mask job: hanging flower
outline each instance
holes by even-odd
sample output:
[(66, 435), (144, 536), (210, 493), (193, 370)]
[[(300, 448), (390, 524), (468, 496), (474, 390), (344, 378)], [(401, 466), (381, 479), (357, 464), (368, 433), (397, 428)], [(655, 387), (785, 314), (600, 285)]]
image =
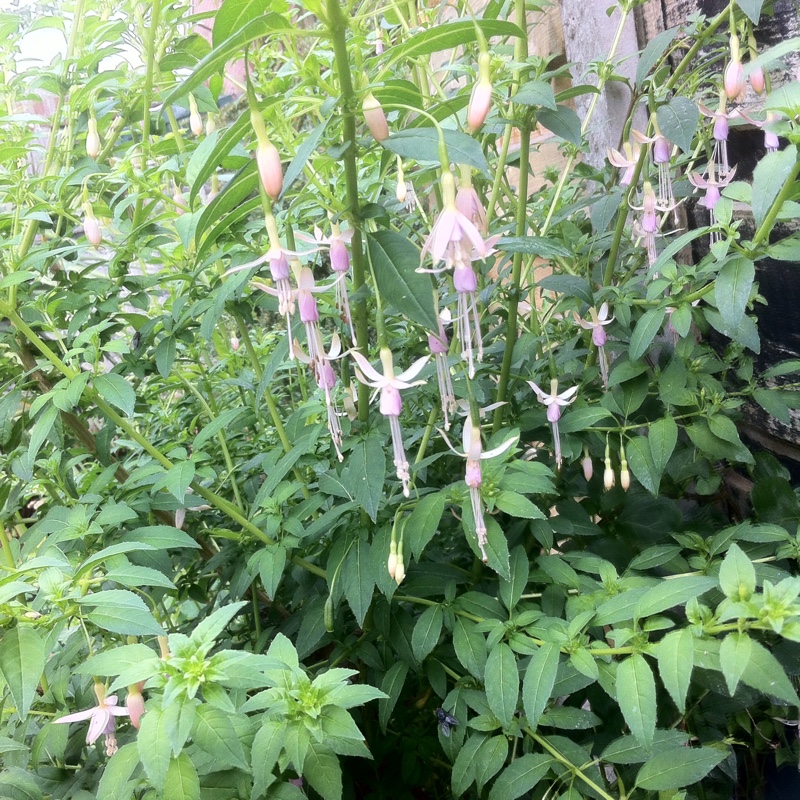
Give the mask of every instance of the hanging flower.
[(463, 452), (457, 451), (452, 445), (446, 435), (442, 434), (448, 446), (456, 455), (466, 458), (466, 464), (465, 481), (469, 489), (472, 512), (475, 520), (477, 539), (484, 563), (488, 560), (485, 549), (487, 542), (487, 528), (485, 522), (481, 495), (482, 475), (481, 460), (490, 459), (507, 451), (517, 440), (516, 436), (511, 437), (499, 446), (487, 451), (483, 451), (480, 426), (473, 423), (471, 415), (468, 415), (464, 422), (463, 435)]
[(362, 109), (365, 121), (373, 137), (376, 141), (381, 142), (388, 138), (389, 132), (387, 119), (381, 104), (370, 91), (365, 97), (362, 104)]
[(658, 200), (648, 180), (643, 183), (643, 195), (642, 206), (631, 205), (631, 209), (643, 211), (639, 224), (642, 231), (648, 258), (648, 262), (651, 266), (655, 263), (657, 256), (655, 241), (656, 234), (659, 230), (658, 215)]
[(766, 80), (764, 71), (762, 67), (759, 65), (752, 69), (749, 75), (749, 82), (754, 92), (759, 95), (764, 93), (766, 86)]
[(144, 686), (144, 681), (128, 686), (128, 692), (125, 703), (131, 723), (137, 730), (140, 728), (140, 720), (145, 710), (144, 703), (144, 699), (142, 695), (142, 690)]
[(478, 195), (472, 184), (472, 168), (468, 165), (461, 165), (461, 178), (456, 196), (456, 207), (466, 218), (470, 220), (484, 237), (488, 234), (488, 224), (485, 211)]
[(428, 337), (429, 349), (434, 358), (437, 372), (437, 378), (444, 421), (445, 430), (450, 430), (450, 416), (456, 411), (456, 402), (450, 372), (448, 360), (448, 339), (444, 329), (443, 319), (440, 314), (438, 334), (430, 333)]
[(554, 377), (551, 381), (550, 394), (545, 393), (535, 382), (527, 381), (540, 401), (547, 407), (547, 418), (551, 425), (553, 434), (556, 463), (557, 468), (561, 468), (562, 460), (562, 455), (559, 430), (558, 424), (561, 416), (561, 409), (573, 403), (578, 390), (577, 385), (558, 394), (558, 380)]
[(467, 111), (467, 129), (468, 133), (474, 133), (481, 128), (485, 121), (491, 108), (492, 86), (490, 75), (490, 68), (491, 58), (488, 52), (482, 52), (479, 56), (479, 79), (473, 87)]
[(764, 129), (764, 145), (767, 152), (777, 152), (780, 146), (778, 134), (767, 127), (781, 119), (782, 114), (772, 111), (767, 111), (765, 121), (759, 121), (752, 118), (739, 109), (738, 114), (749, 123), (759, 128)]
[(738, 36), (731, 34), (730, 41), (730, 49), (731, 53), (730, 60), (724, 72), (723, 81), (724, 89), (725, 93), (730, 101), (734, 102), (740, 99), (744, 94), (746, 89), (743, 65), (741, 61), (739, 42)]
[[(698, 173), (689, 173), (688, 178), (691, 184), (697, 188), (705, 190), (705, 195), (699, 202), (710, 211), (713, 226), (719, 224), (715, 210), (717, 204), (721, 197), (720, 188), (728, 185), (735, 175), (736, 167), (731, 170), (723, 180), (715, 177), (713, 162), (708, 164), (708, 177), (704, 178)], [(712, 230), (710, 236), (711, 243), (721, 240), (723, 234), (718, 230)]]
[(115, 735), (115, 717), (129, 715), (128, 709), (117, 706), (118, 699), (116, 695), (106, 696), (104, 684), (96, 681), (93, 688), (98, 702), (95, 707), (61, 717), (53, 722), (66, 724), (90, 720), (86, 741), (87, 745), (93, 745), (101, 735), (105, 735), (105, 742), (106, 752), (109, 757), (118, 751)]
[(421, 357), (405, 372), (395, 375), (392, 352), (384, 346), (380, 352), (383, 374), (374, 369), (366, 358), (355, 350), (350, 351), (359, 368), (355, 373), (361, 382), (380, 390), (380, 413), (389, 419), (396, 473), (403, 486), (403, 493), (406, 498), (410, 495), (409, 488), (410, 475), (408, 462), (405, 453), (399, 421), (402, 405), (400, 390), (425, 383), (425, 381), (412, 382), (428, 361), (430, 356)]
[(721, 98), (719, 108), (714, 112), (702, 104), (698, 104), (700, 111), (706, 116), (713, 120), (713, 132), (714, 146), (712, 156), (716, 174), (721, 178), (725, 178), (730, 170), (727, 148), (727, 143), (729, 132), (729, 120), (737, 116), (739, 112), (726, 113), (724, 98)]
[(101, 151), (101, 142), (96, 119), (93, 115), (89, 117), (87, 125), (86, 152), (89, 157), (96, 160)]
[(614, 317), (608, 317), (609, 311), (608, 303), (604, 301), (598, 312), (594, 307), (589, 310), (590, 316), (590, 320), (579, 319), (578, 322), (583, 329), (592, 331), (592, 342), (598, 349), (598, 359), (603, 385), (605, 389), (608, 385), (608, 373), (609, 367), (607, 354), (605, 350), (605, 345), (607, 340), (607, 336), (604, 328), (614, 320)]
[(658, 173), (658, 188), (657, 197), (658, 205), (666, 207), (675, 207), (675, 202), (671, 176), (671, 157), (672, 143), (658, 131), (654, 137), (648, 137), (633, 129), (632, 134), (638, 143), (652, 145), (651, 155), (653, 163), (656, 165)]
[(190, 93), (189, 96), (190, 113), (189, 120), (190, 128), (194, 136), (200, 136), (203, 132), (204, 128), (203, 124), (194, 95)]
[(640, 151), (638, 144), (634, 143), (624, 142), (622, 153), (614, 149), (609, 149), (607, 154), (609, 160), (612, 165), (623, 170), (623, 174), (620, 178), (619, 185), (623, 188), (629, 186), (632, 180), (636, 166), (638, 162)]

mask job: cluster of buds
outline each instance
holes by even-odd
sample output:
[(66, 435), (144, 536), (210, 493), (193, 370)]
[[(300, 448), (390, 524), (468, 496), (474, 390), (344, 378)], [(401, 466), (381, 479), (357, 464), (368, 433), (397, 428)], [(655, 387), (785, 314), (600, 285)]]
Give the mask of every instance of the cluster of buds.
[(397, 541), (395, 529), (393, 527), (390, 545), (390, 552), (387, 563), (387, 569), (389, 574), (395, 581), (398, 586), (402, 583), (406, 574), (403, 553), (403, 541), (402, 537)]
[[(605, 491), (611, 490), (615, 486), (616, 478), (611, 459), (610, 446), (607, 440), (605, 451), (603, 481)], [(626, 491), (630, 488), (631, 482), (631, 477), (624, 447), (624, 443), (620, 441), (620, 479), (619, 483), (621, 488)]]

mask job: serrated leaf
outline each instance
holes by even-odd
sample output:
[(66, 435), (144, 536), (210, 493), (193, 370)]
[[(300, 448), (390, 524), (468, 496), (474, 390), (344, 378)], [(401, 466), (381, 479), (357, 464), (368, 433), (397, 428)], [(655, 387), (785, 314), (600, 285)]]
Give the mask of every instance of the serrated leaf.
[(193, 446), (193, 450), (200, 450), (206, 442), (214, 436), (229, 429), (240, 416), (245, 412), (245, 408), (229, 408), (222, 412), (208, 424), (204, 426), (194, 439)]
[(407, 543), (414, 558), (419, 559), (424, 549), (436, 533), (445, 507), (445, 496), (440, 493), (428, 494), (420, 500), (408, 518), (404, 530), (404, 539)]
[(36, 696), (39, 683), (44, 670), (47, 653), (44, 641), (36, 629), (29, 625), (20, 623), (6, 632), (0, 641), (0, 670), (11, 694), (20, 717), (26, 717)]
[(229, 766), (247, 770), (248, 768), (241, 743), (229, 714), (218, 708), (202, 703), (198, 708), (192, 735), (194, 742), (203, 750), (214, 758), (215, 762), (222, 766)]
[(733, 543), (730, 547), (720, 567), (719, 578), (720, 586), (725, 595), (736, 602), (749, 600), (756, 588), (756, 575), (753, 563), (737, 544)]
[(760, 226), (785, 183), (797, 161), (797, 149), (795, 145), (791, 145), (784, 150), (767, 154), (760, 159), (753, 173), (753, 200), (752, 207), (756, 227)]
[(783, 667), (773, 654), (757, 641), (751, 639), (751, 652), (744, 672), (741, 678), (742, 682), (766, 694), (793, 706), (800, 705), (800, 699), (797, 694)]
[(664, 136), (685, 152), (688, 153), (692, 151), (692, 141), (699, 122), (699, 111), (697, 105), (687, 97), (675, 96), (666, 104), (659, 107), (656, 113), (658, 124)]
[(629, 440), (626, 446), (626, 453), (630, 468), (634, 476), (645, 489), (657, 497), (661, 476), (656, 470), (648, 441), (643, 435)]
[(379, 436), (373, 435), (354, 446), (349, 457), (346, 473), (347, 477), (347, 485), (357, 503), (364, 509), (373, 521), (377, 521), (377, 514), (384, 491), (386, 456), (382, 441)]
[(146, 645), (139, 643), (120, 645), (98, 653), (84, 661), (74, 669), (77, 674), (97, 675), (105, 677), (118, 675), (131, 667), (158, 658), (157, 653)]
[(556, 643), (543, 643), (531, 659), (526, 669), (522, 690), (524, 711), (530, 726), (534, 731), (551, 695), (555, 682), (558, 670), (560, 649)]
[(748, 665), (752, 650), (752, 640), (744, 633), (730, 633), (723, 640), (720, 646), (720, 664), (730, 695), (734, 695), (739, 682)]
[(441, 606), (437, 605), (428, 608), (417, 620), (412, 635), (411, 643), (415, 658), (421, 663), (427, 657), (437, 644), (441, 633), (444, 617), (444, 613)]
[(196, 770), (187, 753), (182, 753), (170, 762), (166, 777), (163, 796), (172, 800), (200, 800), (201, 795), (199, 778)]
[(655, 682), (651, 668), (643, 656), (638, 653), (634, 653), (619, 664), (616, 677), (617, 697), (623, 716), (634, 737), (647, 749), (652, 746), (656, 720), (656, 693)]
[(485, 669), (485, 684), (487, 701), (491, 710), (506, 729), (510, 727), (516, 710), (519, 693), (519, 675), (515, 656), (508, 645), (501, 642), (494, 647), (489, 654)]
[(454, 763), (451, 775), (451, 787), (453, 794), (457, 797), (464, 793), (475, 779), (475, 756), (485, 739), (482, 735), (472, 735), (467, 739), (459, 752)]
[(93, 607), (87, 616), (93, 623), (110, 632), (138, 636), (163, 636), (165, 632), (157, 622), (141, 597), (127, 590), (106, 590), (89, 594), (77, 600), (79, 604)]
[(679, 26), (671, 29), (663, 31), (649, 41), (647, 45), (641, 53), (637, 67), (635, 80), (637, 87), (641, 85), (651, 70), (661, 58), (679, 31)]
[(546, 519), (545, 514), (533, 503), (524, 496), (514, 492), (508, 491), (500, 491), (494, 499), (495, 505), (499, 510), (513, 517), (525, 519)]
[(134, 771), (140, 763), (140, 759), (136, 742), (131, 742), (121, 747), (108, 761), (98, 784), (97, 795), (105, 800), (129, 800), (133, 792), (133, 785), (130, 781)]
[[(380, 143), (384, 148), (404, 159), (412, 159), (420, 163), (439, 164), (439, 133), (435, 128), (415, 127), (396, 132)], [(491, 173), (479, 142), (474, 138), (460, 131), (443, 129), (442, 133), (451, 162), (470, 166), (487, 176)], [(435, 330), (439, 326), (431, 326)]]
[(728, 751), (707, 747), (687, 748), (674, 749), (654, 755), (640, 770), (636, 779), (636, 785), (640, 788), (653, 791), (669, 791), (693, 784), (705, 777), (710, 771), (728, 756)]
[(691, 632), (687, 629), (667, 633), (658, 645), (658, 661), (659, 673), (663, 683), (681, 713), (685, 713), (685, 703), (694, 663), (693, 637)]
[(755, 26), (758, 24), (764, 0), (737, 0), (737, 4)]
[(643, 356), (646, 352), (662, 325), (667, 311), (663, 308), (653, 308), (644, 313), (637, 323), (630, 340), (629, 359), (635, 361)]
[(311, 786), (326, 800), (341, 800), (342, 792), (342, 775), (341, 768), (338, 758), (325, 745), (311, 740), (309, 744), (302, 770), (303, 777), (307, 779)]
[(695, 575), (686, 575), (662, 582), (647, 590), (638, 603), (636, 609), (636, 618), (642, 618), (656, 614), (676, 606), (683, 605), (691, 599), (705, 593), (717, 585), (716, 579), (707, 576)]
[(324, 119), (304, 138), (295, 155), (287, 168), (284, 176), (283, 187), (281, 194), (282, 198), (294, 182), (302, 173), (303, 169), (317, 146), (331, 117)]
[(140, 728), (137, 738), (138, 754), (148, 778), (158, 791), (162, 791), (165, 783), (170, 764), (172, 749), (164, 714), (161, 708), (152, 707), (141, 717)]
[(372, 264), (380, 296), (406, 317), (430, 330), (438, 331), (438, 319), (433, 302), (432, 283), (429, 275), (415, 272), (420, 265), (420, 252), (416, 246), (404, 236), (392, 231), (377, 231), (367, 235), (367, 247), (370, 260)]
[(484, 635), (477, 630), (474, 623), (466, 620), (459, 615), (456, 620), (453, 632), (453, 645), (459, 662), (478, 680), (483, 680), (488, 651)]
[(533, 789), (548, 771), (554, 758), (546, 755), (528, 753), (517, 758), (503, 771), (495, 782), (489, 794), (489, 800), (515, 800)]
[(555, 110), (556, 108), (556, 101), (553, 89), (550, 83), (542, 80), (529, 81), (522, 85), (519, 90), (511, 97), (510, 102), (530, 106), (538, 106)]
[(388, 723), (401, 692), (409, 670), (408, 664), (402, 661), (398, 661), (392, 665), (383, 678), (380, 689), (387, 697), (379, 700), (379, 721), (382, 730), (385, 734)]
[(507, 758), (509, 746), (508, 739), (503, 735), (498, 735), (488, 739), (482, 743), (475, 756), (474, 770), (477, 789), (480, 792), (489, 780), (501, 770)]
[(266, 717), (261, 719), (261, 724), (253, 740), (251, 757), (253, 770), (253, 794), (257, 796), (265, 791), (274, 778), (272, 772), (282, 748), (284, 737), (284, 724), (279, 720)]
[(257, 16), (265, 14), (269, 11), (283, 12), (287, 5), (279, 0), (224, 0), (216, 12), (212, 32), (212, 45), (216, 48), (248, 22)]
[(176, 356), (177, 344), (174, 336), (165, 336), (159, 342), (156, 348), (155, 355), (156, 364), (159, 374), (164, 378), (168, 378)]
[(577, 114), (569, 106), (558, 105), (555, 110), (541, 108), (537, 115), (537, 122), (557, 136), (571, 143), (579, 146), (582, 142), (581, 121)]
[(520, 37), (524, 35), (518, 26), (506, 21), (490, 19), (476, 19), (467, 21), (463, 20), (438, 25), (415, 34), (400, 44), (388, 50), (385, 54), (391, 64), (399, 59), (408, 59), (462, 46), (477, 41), (476, 25), (487, 39), (495, 36), (508, 37)]
[(351, 546), (343, 563), (341, 576), (345, 597), (359, 625), (363, 625), (364, 619), (371, 603), (375, 584), (369, 543), (359, 538)]
[(95, 377), (94, 382), (94, 388), (101, 398), (122, 411), (126, 416), (133, 416), (135, 403), (135, 393), (131, 385), (121, 375), (114, 373), (108, 373)]
[(648, 438), (649, 447), (655, 469), (659, 475), (663, 475), (677, 442), (678, 430), (677, 425), (671, 417), (665, 417), (651, 424), (649, 431)]
[(528, 582), (530, 567), (527, 554), (521, 544), (512, 550), (510, 561), (510, 580), (500, 579), (499, 586), (499, 596), (510, 613), (516, 606)]
[(173, 526), (161, 525), (141, 527), (130, 531), (127, 536), (135, 541), (143, 543), (155, 549), (192, 548), (197, 549), (201, 547), (188, 534)]
[(715, 303), (719, 312), (726, 324), (732, 328), (738, 328), (744, 315), (749, 298), (755, 275), (755, 270), (753, 262), (746, 258), (738, 256), (724, 264), (715, 282)]

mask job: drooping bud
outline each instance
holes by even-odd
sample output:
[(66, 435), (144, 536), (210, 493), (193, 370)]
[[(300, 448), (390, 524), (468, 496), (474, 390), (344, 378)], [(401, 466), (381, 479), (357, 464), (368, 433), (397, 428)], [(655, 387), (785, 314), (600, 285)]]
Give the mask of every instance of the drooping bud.
[(174, 520), (174, 525), (178, 530), (182, 530), (185, 522), (186, 514), (186, 508), (179, 508), (175, 511)]
[(278, 150), (268, 139), (267, 140), (258, 144), (256, 158), (261, 181), (268, 196), (274, 201), (278, 200), (283, 187), (283, 175), (280, 157)]
[(102, 236), (99, 223), (93, 212), (91, 204), (87, 199), (84, 203), (84, 209), (85, 213), (84, 222), (84, 232), (87, 239), (93, 247), (98, 248), (102, 240)]
[(614, 471), (612, 467), (610, 458), (605, 458), (604, 481), (604, 487), (607, 491), (614, 487), (615, 483), (615, 475)]
[(230, 336), (230, 341), (231, 347), (234, 351), (238, 351), (240, 344), (239, 338), (234, 335)]
[(172, 198), (175, 205), (177, 214), (181, 215), (188, 211), (188, 206), (185, 197), (181, 190), (177, 185)]
[(750, 84), (753, 90), (759, 95), (764, 93), (766, 86), (766, 82), (764, 70), (761, 66), (758, 66), (750, 72), (749, 77)]
[(480, 129), (484, 123), (491, 107), (492, 85), (490, 78), (490, 55), (485, 52), (479, 55), (479, 78), (472, 91), (467, 112), (467, 131), (473, 133)]
[(325, 629), (328, 633), (332, 633), (334, 630), (334, 614), (333, 599), (330, 593), (324, 605), (324, 625)]
[(189, 94), (189, 100), (190, 110), (189, 121), (190, 129), (195, 136), (200, 136), (203, 132), (204, 129), (202, 119), (199, 113), (196, 100), (193, 94)]
[(96, 119), (91, 115), (88, 121), (88, 128), (86, 140), (86, 151), (88, 156), (93, 159), (97, 158), (101, 151), (101, 142), (98, 131)]
[(621, 441), (620, 446), (620, 485), (623, 490), (626, 491), (630, 488), (631, 478), (625, 451), (624, 445)]
[(389, 137), (389, 131), (387, 119), (381, 104), (370, 91), (365, 97), (362, 104), (362, 109), (366, 123), (374, 139), (379, 142), (383, 141)]
[(395, 583), (399, 586), (405, 578), (406, 573), (402, 553), (398, 553), (397, 562), (394, 574)]
[(731, 52), (731, 58), (729, 63), (724, 72), (724, 90), (729, 100), (733, 101), (740, 97), (745, 91), (745, 83), (743, 66), (741, 60), (739, 48), (739, 41), (737, 36), (732, 35), (730, 40)]
[(129, 686), (126, 701), (126, 706), (128, 710), (131, 723), (137, 730), (140, 728), (140, 720), (145, 710), (144, 705), (144, 699), (142, 695), (143, 682)]
[(398, 562), (397, 557), (397, 545), (395, 540), (390, 541), (390, 552), (387, 563), (387, 569), (389, 574), (394, 580)]
[(214, 114), (208, 113), (206, 120), (205, 129), (206, 135), (210, 136), (217, 128), (215, 116)]
[(593, 462), (591, 456), (585, 448), (583, 457), (581, 464), (583, 471), (584, 477), (587, 482), (591, 481), (593, 474)]

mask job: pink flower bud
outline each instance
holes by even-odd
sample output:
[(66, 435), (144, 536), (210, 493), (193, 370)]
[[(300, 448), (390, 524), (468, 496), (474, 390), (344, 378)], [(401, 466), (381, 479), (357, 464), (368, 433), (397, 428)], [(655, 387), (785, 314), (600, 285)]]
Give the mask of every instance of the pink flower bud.
[(604, 489), (609, 490), (614, 487), (615, 483), (615, 474), (611, 465), (610, 457), (605, 460), (604, 479)]
[(93, 159), (97, 158), (101, 151), (101, 144), (96, 121), (93, 117), (90, 117), (88, 121), (88, 129), (86, 141), (86, 151), (88, 156)]
[(480, 129), (484, 123), (491, 107), (492, 85), (490, 78), (490, 57), (488, 53), (481, 53), (479, 60), (479, 80), (473, 87), (467, 112), (467, 129), (471, 134)]
[(256, 159), (261, 180), (267, 194), (273, 201), (277, 201), (283, 188), (283, 174), (280, 156), (276, 147), (268, 141), (259, 142), (256, 153)]
[(759, 66), (752, 70), (749, 76), (750, 85), (755, 92), (760, 95), (764, 93), (766, 86), (765, 75), (762, 67)]
[(727, 117), (723, 113), (715, 114), (713, 130), (713, 138), (717, 141), (723, 141), (727, 142), (729, 131), (729, 126)]
[(330, 256), (332, 269), (336, 272), (347, 272), (350, 268), (350, 257), (346, 246), (343, 240), (337, 236), (332, 238), (330, 245)]
[(362, 107), (365, 121), (374, 139), (379, 142), (385, 140), (389, 135), (388, 123), (382, 107), (380, 103), (370, 91), (363, 100)]
[(235, 335), (230, 337), (230, 341), (231, 347), (234, 351), (238, 351), (240, 345), (240, 341)]
[(584, 457), (581, 462), (582, 467), (584, 476), (587, 482), (591, 480), (593, 476), (593, 462), (591, 457), (587, 453)]
[(730, 61), (725, 70), (724, 77), (724, 86), (725, 92), (729, 100), (733, 101), (740, 97), (745, 91), (745, 83), (743, 66), (740, 60), (736, 59)]
[(102, 238), (100, 226), (98, 220), (92, 215), (86, 215), (84, 222), (84, 232), (89, 242), (96, 248), (100, 245)]
[(128, 710), (131, 723), (137, 730), (140, 728), (140, 720), (145, 710), (144, 705), (144, 699), (141, 692), (142, 684), (135, 684), (128, 687), (128, 694), (126, 700), (126, 706)]
[(191, 113), (189, 119), (190, 128), (192, 132), (195, 136), (199, 136), (203, 133), (204, 129), (202, 119), (198, 111), (194, 111), (196, 112)]

